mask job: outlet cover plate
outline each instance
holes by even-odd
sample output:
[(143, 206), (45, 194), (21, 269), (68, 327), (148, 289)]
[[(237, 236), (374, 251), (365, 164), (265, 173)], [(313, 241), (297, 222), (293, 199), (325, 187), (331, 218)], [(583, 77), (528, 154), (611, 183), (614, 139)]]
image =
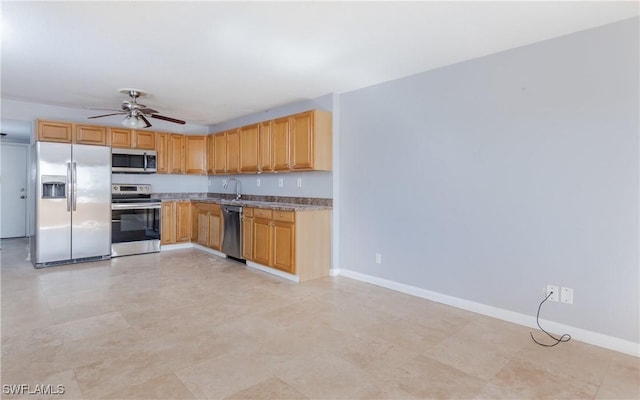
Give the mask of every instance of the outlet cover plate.
[(562, 287), (560, 290), (560, 300), (562, 303), (569, 304), (573, 304), (573, 290), (572, 288)]
[(547, 300), (557, 302), (559, 301), (559, 286), (555, 285), (546, 285), (545, 297), (549, 295), (550, 291), (554, 293), (548, 298), (550, 299)]

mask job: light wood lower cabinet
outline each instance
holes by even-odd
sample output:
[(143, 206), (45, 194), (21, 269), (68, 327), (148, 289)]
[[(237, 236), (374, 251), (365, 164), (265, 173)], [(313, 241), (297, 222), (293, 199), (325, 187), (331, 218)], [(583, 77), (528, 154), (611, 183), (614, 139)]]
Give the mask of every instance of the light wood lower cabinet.
[(162, 203), (161, 225), (161, 244), (171, 244), (189, 242), (191, 239), (191, 203), (188, 201), (166, 201)]
[(220, 205), (211, 203), (194, 203), (193, 209), (195, 216), (193, 219), (194, 224), (196, 224), (197, 228), (193, 228), (194, 236), (192, 240), (204, 246), (217, 250), (221, 250), (222, 242), (223, 222), (221, 209)]
[[(328, 276), (331, 263), (331, 210), (287, 211), (261, 209), (256, 208), (245, 208), (244, 213), (250, 212), (251, 217), (243, 216), (243, 230), (252, 218), (250, 237), (252, 255), (248, 252), (243, 242), (243, 257), (248, 260), (269, 267), (298, 276), (301, 281), (310, 280), (324, 276)], [(243, 232), (243, 240), (247, 237), (247, 232)]]
[(253, 227), (254, 221), (252, 208), (244, 208), (242, 216), (242, 258), (251, 260), (253, 257)]

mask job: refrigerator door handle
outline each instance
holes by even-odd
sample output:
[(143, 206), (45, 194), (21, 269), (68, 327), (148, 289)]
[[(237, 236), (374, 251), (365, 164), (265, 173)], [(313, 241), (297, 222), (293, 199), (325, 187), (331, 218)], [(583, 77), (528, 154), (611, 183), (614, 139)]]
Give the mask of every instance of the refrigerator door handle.
[(71, 163), (68, 162), (66, 163), (67, 167), (67, 173), (65, 189), (66, 193), (65, 192), (67, 203), (67, 211), (70, 212), (71, 210), (71, 199), (72, 195), (71, 188)]
[(76, 162), (73, 162), (73, 176), (72, 191), (73, 189), (72, 207), (73, 211), (76, 211), (77, 203), (77, 166)]

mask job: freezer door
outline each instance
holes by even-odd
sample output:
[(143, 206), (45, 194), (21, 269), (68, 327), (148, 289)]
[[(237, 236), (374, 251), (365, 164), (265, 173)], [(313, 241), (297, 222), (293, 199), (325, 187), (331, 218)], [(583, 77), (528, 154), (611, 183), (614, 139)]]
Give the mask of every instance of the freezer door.
[[(67, 260), (71, 259), (71, 219), (70, 202), (68, 196), (71, 177), (71, 145), (60, 143), (36, 142), (36, 149), (36, 215), (35, 250), (35, 254), (31, 255), (32, 263), (37, 264)], [(48, 188), (47, 181), (64, 181), (64, 197), (56, 197), (44, 192), (43, 188)]]
[(72, 165), (73, 184), (72, 211), (72, 259), (102, 256), (108, 256), (111, 252), (111, 151), (109, 147), (73, 144), (72, 149), (73, 160)]

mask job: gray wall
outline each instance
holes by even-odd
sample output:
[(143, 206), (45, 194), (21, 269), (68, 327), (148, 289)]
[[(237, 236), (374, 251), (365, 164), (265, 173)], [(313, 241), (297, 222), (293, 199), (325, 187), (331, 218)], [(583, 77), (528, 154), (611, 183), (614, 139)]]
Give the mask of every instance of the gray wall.
[[(337, 200), (341, 210), (339, 267), (512, 311), (534, 316), (546, 283), (574, 288), (574, 305), (551, 303), (543, 310), (545, 319), (635, 342), (639, 341), (639, 143), (638, 18), (620, 22), (351, 92), (341, 95), (340, 185)], [(383, 254), (382, 264), (375, 264), (375, 253)]]
[[(332, 172), (318, 171), (316, 172), (288, 173), (265, 173), (258, 175), (235, 175), (236, 178), (242, 182), (242, 194), (283, 196), (304, 197), (332, 198), (333, 193), (332, 182)], [(221, 123), (210, 127), (210, 132), (215, 133), (234, 128), (281, 117), (313, 109), (323, 110), (333, 112), (334, 108), (332, 93), (315, 99), (301, 101), (285, 105), (261, 112), (252, 114)], [(214, 176), (209, 178), (209, 191), (216, 193), (230, 193), (234, 191), (233, 183), (227, 190), (223, 189), (223, 181), (231, 176)], [(298, 179), (302, 179), (302, 187), (297, 187)], [(279, 186), (279, 179), (283, 179), (283, 187)], [(257, 179), (260, 179), (260, 186), (257, 186)]]

